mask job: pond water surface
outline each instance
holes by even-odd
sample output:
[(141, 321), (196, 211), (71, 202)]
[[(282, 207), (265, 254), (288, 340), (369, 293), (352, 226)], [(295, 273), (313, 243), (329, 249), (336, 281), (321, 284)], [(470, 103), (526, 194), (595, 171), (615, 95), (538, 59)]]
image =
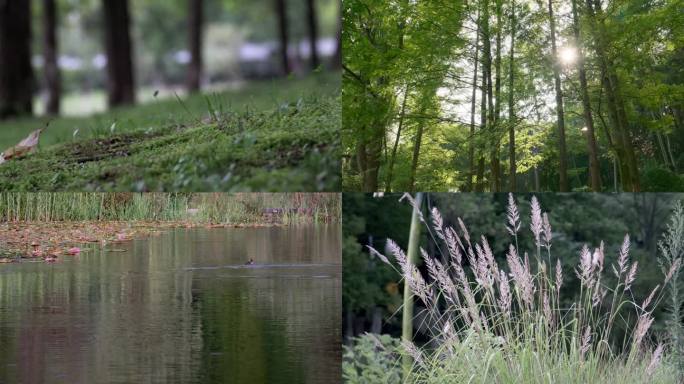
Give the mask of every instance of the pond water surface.
[[(259, 228), (175, 229), (147, 239), (95, 248), (73, 258), (64, 257), (59, 263), (19, 263), (0, 265), (0, 383), (336, 383), (341, 381), (341, 233), (339, 225)], [(255, 266), (243, 265), (250, 258), (254, 259)]]

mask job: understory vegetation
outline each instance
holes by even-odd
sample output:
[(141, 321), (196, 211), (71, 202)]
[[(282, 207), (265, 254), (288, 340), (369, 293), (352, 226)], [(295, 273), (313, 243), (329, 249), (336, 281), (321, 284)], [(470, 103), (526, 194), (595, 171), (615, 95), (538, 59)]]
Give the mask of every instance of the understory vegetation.
[[(485, 235), (470, 234), (460, 217), (455, 226), (448, 226), (436, 208), (424, 216), (421, 211), (420, 197), (409, 198), (415, 207), (413, 215), (416, 223), (423, 223), (435, 246), (418, 249), (418, 237), (409, 240), (408, 255), (394, 242), (388, 239), (386, 249), (393, 257), (393, 263), (382, 253), (370, 247), (371, 254), (392, 267), (401, 277), (406, 288), (402, 312), (412, 311), (414, 298), (421, 311), (407, 320), (412, 324), (401, 340), (385, 335), (368, 334), (354, 340), (353, 346), (346, 347), (343, 365), (344, 379), (350, 383), (433, 383), (456, 382), (481, 383), (677, 383), (684, 379), (683, 359), (684, 343), (682, 323), (682, 263), (684, 255), (684, 209), (681, 203), (676, 204), (658, 246), (661, 281), (642, 296), (634, 289), (640, 273), (653, 267), (642, 265), (630, 255), (632, 240), (626, 234), (615, 256), (608, 256), (604, 242), (583, 246), (571, 271), (566, 267), (567, 261), (554, 256), (553, 238), (564, 235), (552, 229), (547, 212), (543, 212), (537, 198), (531, 197), (530, 224), (523, 222), (514, 197), (509, 195), (506, 228), (510, 238), (504, 262), (498, 262)], [(428, 340), (417, 344), (410, 336), (413, 326), (428, 335)], [(530, 244), (522, 233), (528, 225), (532, 236), (531, 249), (526, 249), (522, 244)], [(668, 317), (664, 323), (655, 322), (655, 315)], [(579, 287), (566, 287), (576, 276)], [(417, 266), (418, 254), (422, 255), (422, 267)], [(664, 305), (665, 311), (655, 311)]]
[[(305, 80), (289, 79), (250, 85), (246, 88), (212, 95), (195, 95), (185, 100), (167, 100), (137, 107), (119, 109), (91, 118), (59, 118), (52, 120), (42, 134), (39, 151), (0, 164), (0, 184), (5, 190), (138, 191), (332, 191), (339, 190), (340, 180), (340, 126), (339, 81), (334, 74), (321, 74)], [(3, 122), (0, 126), (0, 145), (8, 149), (32, 131), (47, 125), (47, 119), (25, 119)]]

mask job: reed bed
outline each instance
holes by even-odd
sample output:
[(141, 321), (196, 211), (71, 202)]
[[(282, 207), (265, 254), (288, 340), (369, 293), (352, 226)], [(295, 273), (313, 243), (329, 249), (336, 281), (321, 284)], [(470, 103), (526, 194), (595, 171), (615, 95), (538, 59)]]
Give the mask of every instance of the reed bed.
[[(560, 260), (553, 257), (552, 244), (554, 233), (536, 198), (532, 196), (529, 229), (536, 245), (529, 252), (518, 248), (518, 239), (524, 227), (513, 196), (509, 195), (507, 227), (512, 239), (505, 260), (501, 265), (495, 258), (485, 237), (473, 237), (459, 218), (456, 228), (446, 227), (438, 211), (433, 209), (429, 218), (420, 216), (437, 245), (437, 256), (420, 249), (426, 272), (410, 262), (403, 250), (389, 239), (386, 251), (393, 256), (393, 263), (381, 252), (371, 248), (371, 254), (395, 268), (416, 299), (425, 307), (424, 320), (420, 327), (428, 330), (430, 342), (420, 347), (409, 340), (388, 340), (386, 336), (367, 335), (357, 340), (356, 347), (345, 349), (344, 376), (347, 382), (466, 383), (684, 383), (681, 368), (682, 350), (680, 277), (684, 247), (684, 210), (678, 204), (660, 245), (663, 280), (644, 297), (636, 297), (632, 289), (640, 269), (638, 263), (630, 258), (630, 238), (626, 235), (614, 263), (606, 263), (604, 243), (585, 246), (580, 252), (576, 269), (569, 271), (564, 269)], [(652, 328), (655, 308), (663, 301), (670, 301), (672, 320), (666, 330), (656, 333)], [(562, 298), (562, 288), (568, 273), (577, 274), (581, 290), (577, 297)]]
[(339, 222), (341, 215), (341, 206), (340, 195), (335, 193), (80, 193), (23, 193), (0, 193), (0, 222), (49, 222), (72, 221), (182, 221), (201, 223), (222, 224), (276, 222), (287, 224)]

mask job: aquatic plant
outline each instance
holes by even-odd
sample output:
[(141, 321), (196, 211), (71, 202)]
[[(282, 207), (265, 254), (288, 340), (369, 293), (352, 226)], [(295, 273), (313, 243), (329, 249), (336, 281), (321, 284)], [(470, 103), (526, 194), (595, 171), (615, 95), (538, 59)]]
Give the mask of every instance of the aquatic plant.
[(286, 224), (336, 222), (340, 220), (341, 214), (340, 194), (334, 193), (266, 193), (262, 194), (244, 193), (47, 193), (7, 193), (0, 193), (0, 221), (12, 222), (93, 221), (108, 221), (112, 220), (133, 221), (186, 221), (202, 223), (234, 224), (239, 223), (259, 223), (264, 221), (264, 210), (275, 208), (281, 213), (275, 219)]
[[(510, 194), (506, 227), (512, 238), (504, 263), (498, 263), (485, 236), (471, 237), (464, 223), (459, 219), (457, 228), (446, 226), (438, 210), (433, 209), (430, 215), (429, 234), (437, 243), (438, 254), (432, 256), (421, 248), (426, 274), (408, 260), (404, 252), (395, 242), (388, 240), (387, 247), (395, 263), (373, 248), (370, 253), (394, 267), (419, 301), (425, 306), (424, 322), (419, 325), (430, 335), (430, 342), (422, 348), (403, 339), (398, 352), (413, 359), (413, 367), (403, 378), (404, 382), (421, 383), (464, 382), (531, 383), (542, 382), (585, 383), (589, 382), (652, 383), (676, 383), (675, 367), (670, 364), (673, 346), (664, 340), (655, 345), (651, 328), (655, 309), (664, 297), (664, 289), (681, 270), (681, 257), (676, 255), (664, 264), (665, 281), (643, 298), (634, 297), (633, 286), (639, 272), (638, 263), (630, 259), (630, 237), (625, 235), (615, 262), (607, 266), (604, 244), (586, 245), (580, 251), (576, 268), (572, 272), (579, 278), (580, 294), (573, 298), (561, 297), (566, 271), (561, 261), (553, 257), (552, 244), (554, 234), (547, 214), (543, 212), (536, 197), (532, 197), (529, 229), (534, 239), (534, 247), (529, 252), (519, 248), (518, 241), (523, 226), (514, 197)], [(674, 244), (681, 244), (681, 207), (665, 239), (676, 239)], [(354, 364), (358, 367), (359, 363), (349, 353), (344, 365)], [(665, 240), (661, 245), (671, 251), (672, 240)], [(356, 383), (353, 376), (345, 375), (347, 381)], [(625, 332), (621, 339), (617, 328)], [(399, 366), (398, 360), (388, 365)]]

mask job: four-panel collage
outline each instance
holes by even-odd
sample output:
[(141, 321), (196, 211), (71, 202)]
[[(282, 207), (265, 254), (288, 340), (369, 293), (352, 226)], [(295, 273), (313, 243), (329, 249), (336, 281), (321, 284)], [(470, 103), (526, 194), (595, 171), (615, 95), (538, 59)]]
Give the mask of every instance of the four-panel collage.
[(180, 383), (199, 384), (460, 384), (684, 384), (684, 3), (675, 0), (0, 0), (0, 384)]

